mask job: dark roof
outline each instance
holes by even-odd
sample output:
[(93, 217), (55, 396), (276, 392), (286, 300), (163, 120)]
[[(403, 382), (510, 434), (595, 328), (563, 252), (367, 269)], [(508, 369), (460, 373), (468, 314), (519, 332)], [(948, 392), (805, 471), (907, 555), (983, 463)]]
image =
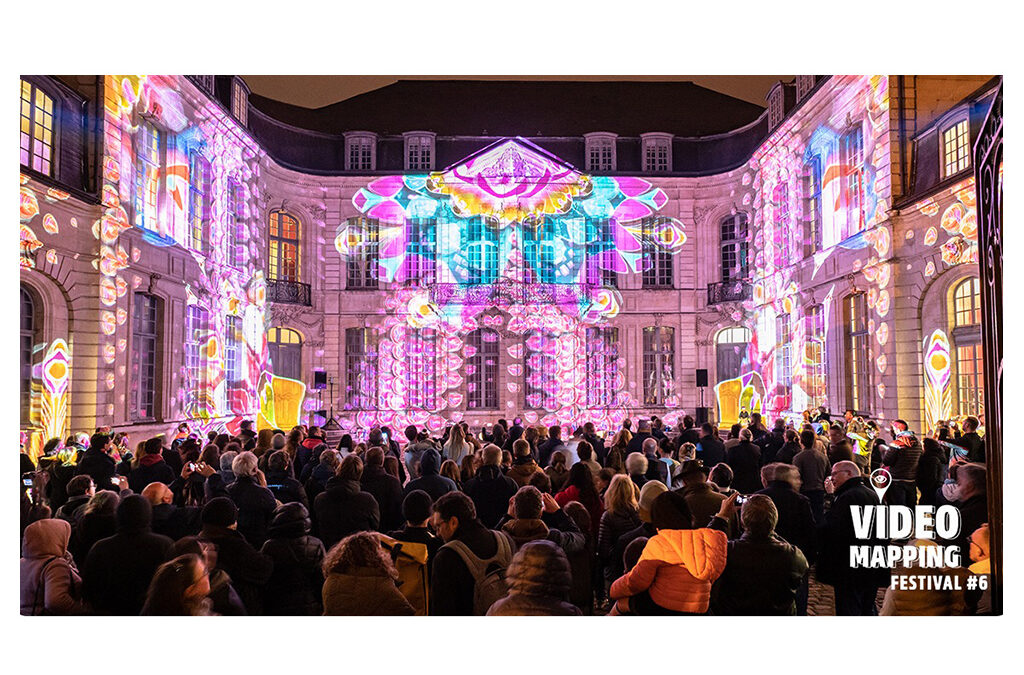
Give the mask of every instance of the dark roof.
[(610, 131), (622, 136), (636, 136), (648, 132), (665, 132), (684, 137), (703, 136), (728, 132), (755, 121), (765, 108), (686, 82), (621, 82), (430, 80), (401, 80), (393, 84), (317, 109), (304, 108), (253, 94), (249, 96), (251, 105), (272, 118), (295, 127), (332, 134), (361, 130), (387, 135), (422, 129), (446, 136), (577, 136), (596, 131)]

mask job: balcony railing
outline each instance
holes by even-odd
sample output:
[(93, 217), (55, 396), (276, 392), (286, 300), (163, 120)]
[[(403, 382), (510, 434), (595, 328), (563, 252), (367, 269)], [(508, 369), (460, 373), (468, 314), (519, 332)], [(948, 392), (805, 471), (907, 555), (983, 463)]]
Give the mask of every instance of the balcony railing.
[(565, 284), (523, 283), (506, 279), (502, 279), (490, 284), (465, 284), (443, 283), (435, 284), (430, 287), (430, 296), (432, 301), (441, 305), (452, 303), (475, 305), (494, 305), (503, 306), (517, 304), (559, 304), (577, 302), (580, 297), (588, 297), (595, 287), (585, 284)]
[(267, 281), (267, 300), (270, 302), (311, 306), (311, 288), (309, 284), (287, 280), (275, 280), (271, 279)]
[(748, 300), (752, 298), (752, 287), (750, 283), (740, 280), (731, 281), (717, 282), (708, 285), (707, 290), (708, 293), (707, 302), (708, 306), (728, 302)]

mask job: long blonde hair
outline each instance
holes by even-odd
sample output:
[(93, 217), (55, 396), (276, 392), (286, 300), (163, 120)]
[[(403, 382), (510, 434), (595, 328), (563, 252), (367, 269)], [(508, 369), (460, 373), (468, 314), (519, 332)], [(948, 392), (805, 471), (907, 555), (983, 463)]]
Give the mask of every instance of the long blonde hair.
[(638, 512), (638, 504), (636, 490), (633, 481), (625, 474), (616, 474), (612, 479), (604, 495), (604, 504), (607, 511), (619, 513), (626, 512)]

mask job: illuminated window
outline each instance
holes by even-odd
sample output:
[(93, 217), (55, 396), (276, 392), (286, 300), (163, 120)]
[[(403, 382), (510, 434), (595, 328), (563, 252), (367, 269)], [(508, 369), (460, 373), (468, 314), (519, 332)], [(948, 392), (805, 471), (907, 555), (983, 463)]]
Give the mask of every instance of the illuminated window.
[(269, 239), (269, 279), (298, 282), (300, 278), (299, 268), (300, 225), (297, 218), (287, 212), (278, 210), (270, 212)]
[(739, 212), (722, 220), (720, 224), (721, 238), (721, 273), (723, 283), (739, 279), (747, 279), (749, 272), (748, 214)]
[(236, 79), (232, 84), (232, 106), (231, 104), (232, 113), (243, 127), (247, 127), (247, 108), (248, 110), (247, 91), (240, 81)]
[(160, 334), (160, 310), (158, 298), (144, 293), (134, 293), (133, 305), (131, 377), (130, 399), (131, 403), (130, 416), (132, 420), (153, 420), (156, 416), (156, 405), (158, 385), (158, 366)]
[(870, 396), (870, 357), (869, 350), (870, 338), (867, 321), (867, 302), (865, 293), (856, 293), (846, 297), (844, 301), (844, 314), (846, 357), (846, 390), (847, 406), (857, 412), (869, 412)]
[(473, 354), (467, 359), (467, 375), (466, 379), (467, 405), (468, 409), (497, 409), (498, 401), (499, 334), (493, 329), (481, 328), (473, 331), (468, 335), (466, 344)]
[(945, 129), (942, 133), (943, 159), (943, 177), (950, 177), (968, 168), (970, 164), (970, 148), (969, 125), (966, 118)]
[(791, 260), (792, 242), (792, 233), (790, 221), (789, 196), (788, 186), (787, 182), (780, 182), (773, 191), (775, 258), (775, 268), (785, 268)]
[(671, 252), (655, 244), (655, 235), (660, 219), (654, 218), (649, 218), (642, 221), (643, 246), (644, 258), (647, 262), (642, 274), (642, 283), (644, 288), (671, 288), (673, 284), (673, 256)]
[(790, 319), (788, 314), (783, 313), (776, 317), (775, 383), (788, 389), (792, 384), (792, 369), (791, 346)]
[(822, 218), (822, 185), (821, 162), (820, 156), (815, 155), (804, 165), (803, 182), (804, 208), (804, 220), (806, 232), (806, 241), (810, 247), (808, 253), (820, 251), (823, 245)]
[(377, 341), (376, 332), (370, 328), (349, 328), (345, 330), (346, 351), (345, 358), (346, 410), (363, 410), (376, 408), (377, 395)]
[(421, 219), (411, 218), (406, 221), (407, 232), (406, 257), (406, 279), (410, 282), (415, 282), (422, 287), (436, 282), (436, 248), (437, 226), (436, 219)]
[(588, 245), (588, 253), (586, 267), (586, 283), (613, 288), (617, 286), (616, 257), (612, 221), (608, 219), (586, 219), (586, 234)]
[(372, 171), (375, 167), (375, 154), (376, 138), (374, 134), (359, 133), (345, 135), (345, 154), (346, 160), (345, 169), (352, 171), (367, 170)]
[(267, 333), (269, 354), (274, 375), (301, 381), (302, 370), (301, 365), (302, 342), (300, 334), (293, 330), (285, 328), (270, 328)]
[(664, 405), (669, 397), (674, 394), (674, 329), (670, 327), (645, 327), (643, 331), (643, 373), (644, 405)]
[(751, 337), (751, 331), (747, 328), (738, 326), (725, 329), (719, 332), (716, 341), (716, 355), (717, 377), (719, 382), (739, 377), (742, 373), (743, 367)]
[(816, 406), (825, 404), (826, 394), (825, 353), (825, 319), (822, 305), (814, 305), (807, 308), (805, 315), (805, 331), (804, 360), (806, 377), (805, 388), (810, 405)]
[(206, 240), (208, 235), (211, 209), (211, 173), (210, 164), (199, 152), (191, 152), (190, 157), (189, 186), (189, 214), (190, 248), (196, 251), (203, 251), (206, 247)]
[(20, 423), (24, 427), (32, 424), (32, 377), (34, 345), (39, 341), (40, 325), (39, 317), (41, 316), (36, 300), (32, 291), (22, 285), (20, 289), (20, 358)]
[(957, 392), (960, 414), (970, 414), (977, 415), (984, 412), (983, 378), (983, 353), (981, 343), (981, 318), (982, 314), (979, 277), (971, 277), (960, 282), (953, 291), (953, 322), (952, 339), (956, 349)]
[(379, 226), (377, 220), (362, 218), (349, 219), (350, 247), (346, 263), (348, 288), (375, 289), (379, 287), (377, 270), (378, 262), (378, 236)]
[(668, 134), (656, 133), (658, 134), (642, 134), (643, 170), (646, 173), (666, 173), (671, 172), (672, 168), (671, 146), (672, 136)]
[(842, 137), (841, 145), (843, 166), (847, 176), (843, 179), (843, 201), (846, 217), (846, 228), (842, 238), (845, 239), (862, 231), (865, 226), (865, 217), (863, 205), (864, 195), (864, 178), (863, 165), (864, 161), (863, 146), (863, 133), (861, 127), (857, 126)]
[(148, 123), (144, 122), (140, 124), (135, 137), (134, 196), (133, 202), (135, 218), (135, 225), (144, 229), (157, 230), (158, 201), (161, 167), (160, 157), (161, 147), (161, 133)]
[(556, 245), (553, 239), (553, 224), (551, 220), (543, 219), (530, 226), (524, 226), (524, 254), (529, 264), (532, 276), (530, 280), (534, 283), (548, 284), (555, 283), (557, 277), (554, 263)]
[(606, 408), (615, 405), (615, 395), (618, 388), (619, 372), (619, 352), (618, 329), (613, 327), (586, 328), (586, 372), (587, 376), (586, 403), (588, 408)]
[(557, 361), (554, 353), (556, 349), (556, 335), (550, 332), (533, 330), (525, 334), (525, 404), (528, 409), (537, 409), (554, 410), (558, 408), (557, 399)]
[(248, 236), (245, 212), (245, 196), (243, 188), (236, 179), (232, 178), (228, 180), (227, 199), (227, 217), (226, 221), (227, 257), (229, 265), (236, 267), (241, 267), (245, 264)]
[(242, 331), (242, 323), (240, 317), (228, 315), (226, 319), (226, 333), (224, 346), (225, 362), (225, 372), (229, 388), (237, 388), (246, 386), (244, 375), (244, 339)]
[(784, 89), (780, 82), (770, 93), (768, 99), (768, 121), (769, 129), (773, 129), (779, 125), (783, 120), (785, 116), (784, 103)]
[(49, 176), (53, 176), (54, 133), (55, 129), (54, 106), (53, 99), (32, 83), (21, 80), (20, 127), (20, 164)]
[(185, 342), (186, 394), (194, 399), (193, 411), (212, 408), (212, 402), (198, 400), (207, 390), (208, 379), (207, 374), (208, 365), (205, 346), (209, 336), (209, 313), (203, 308), (197, 305), (187, 306)]
[(467, 283), (474, 284), (491, 284), (496, 280), (498, 272), (498, 237), (497, 229), (478, 216), (465, 221), (463, 226), (464, 238), (464, 249), (466, 253), (468, 270), (467, 277)]
[(406, 170), (429, 170), (433, 169), (434, 146), (434, 138), (433, 134), (411, 134), (405, 134), (405, 144)]
[(436, 362), (437, 358), (436, 333), (434, 329), (429, 327), (420, 329), (409, 329), (406, 333), (406, 346), (407, 408), (433, 409), (436, 398)]
[(957, 373), (959, 409), (959, 414), (969, 414), (977, 416), (984, 413), (983, 374), (983, 355), (980, 343), (962, 345), (957, 343)]
[(585, 134), (586, 158), (586, 170), (590, 172), (610, 172), (616, 170), (616, 138), (614, 134), (601, 133)]
[(976, 326), (981, 324), (981, 311), (980, 280), (976, 276), (962, 281), (954, 290), (954, 327), (961, 327)]

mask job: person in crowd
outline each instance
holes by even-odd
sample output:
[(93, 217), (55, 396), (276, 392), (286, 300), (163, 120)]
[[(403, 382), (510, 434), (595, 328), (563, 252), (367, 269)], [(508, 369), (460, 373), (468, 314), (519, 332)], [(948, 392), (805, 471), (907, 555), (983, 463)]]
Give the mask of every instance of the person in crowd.
[(148, 439), (144, 444), (141, 453), (131, 464), (135, 465), (127, 475), (129, 487), (133, 492), (140, 493), (145, 486), (153, 482), (161, 482), (168, 485), (175, 480), (177, 474), (164, 459), (163, 454), (162, 437), (158, 437)]
[[(965, 592), (961, 589), (966, 585), (967, 570), (962, 567), (954, 568), (942, 567), (923, 567), (919, 559), (911, 563), (902, 560), (892, 572), (893, 577), (913, 575), (922, 582), (920, 586), (911, 590), (891, 585), (885, 590), (882, 606), (878, 614), (882, 616), (950, 616), (963, 615), (966, 611)], [(912, 539), (907, 543), (922, 550), (938, 545), (936, 541), (925, 539)], [(959, 588), (944, 586), (946, 579), (957, 578), (955, 582)]]
[(532, 450), (529, 441), (525, 439), (519, 439), (513, 443), (513, 451), (515, 455), (512, 466), (509, 470), (507, 476), (513, 480), (519, 487), (528, 484), (530, 477), (535, 473), (542, 470), (532, 456)]
[(920, 494), (919, 503), (923, 505), (936, 505), (937, 495), (946, 477), (948, 469), (948, 460), (943, 452), (939, 441), (932, 438), (923, 438), (922, 443), (923, 450), (918, 462), (916, 473), (916, 487)]
[(439, 474), (441, 459), (439, 453), (431, 448), (423, 452), (419, 466), (419, 477), (406, 484), (404, 489), (405, 494), (417, 489), (426, 491), (434, 501), (446, 493), (457, 491), (457, 484), (449, 478)]
[(666, 437), (659, 440), (658, 455), (658, 461), (665, 465), (667, 480), (666, 486), (670, 489), (674, 488), (674, 483), (680, 467), (679, 463), (673, 456), (676, 451), (675, 445), (672, 439)]
[(463, 460), (460, 467), (460, 484), (464, 490), (466, 485), (475, 475), (477, 469), (482, 463), (479, 452), (472, 455), (467, 455)]
[[(258, 458), (251, 452), (245, 451), (236, 456), (232, 463), (232, 471), (237, 479), (225, 489), (227, 495), (238, 508), (238, 531), (256, 548), (262, 545), (266, 537), (266, 528), (277, 505), (277, 501), (273, 493), (267, 487), (267, 482), (263, 472), (258, 469)], [(212, 474), (215, 479), (218, 474)]]
[(801, 493), (809, 499), (816, 523), (822, 524), (824, 517), (825, 479), (829, 471), (829, 463), (826, 455), (816, 447), (817, 437), (812, 429), (804, 429), (800, 435), (801, 450), (793, 459), (792, 464), (800, 471)]
[(488, 529), (477, 519), (472, 500), (463, 493), (453, 492), (444, 495), (435, 502), (430, 524), (444, 542), (435, 555), (431, 573), (430, 616), (449, 616), (482, 615), (500, 596), (498, 586), (489, 575), (488, 569), (506, 569), (512, 559), (513, 543), (505, 533)]
[(567, 517), (554, 498), (532, 486), (525, 486), (520, 488), (510, 502), (508, 512), (505, 519), (499, 523), (499, 529), (508, 535), (518, 547), (530, 541), (545, 539), (551, 541), (568, 553), (573, 553), (582, 550), (586, 543), (585, 537), (572, 520)]
[(68, 549), (72, 528), (66, 520), (47, 518), (33, 522), (26, 527), (23, 537), (20, 565), (20, 615), (71, 615), (84, 613), (85, 609), (82, 599), (82, 579)]
[(596, 540), (601, 518), (604, 509), (602, 500), (596, 489), (593, 474), (583, 461), (573, 465), (569, 472), (565, 487), (555, 495), (555, 501), (564, 508), (569, 503), (575, 501), (580, 503), (588, 510), (590, 527), (582, 529)]
[(170, 538), (151, 532), (152, 506), (142, 495), (128, 495), (117, 506), (117, 532), (114, 536), (99, 540), (91, 547), (82, 569), (83, 597), (97, 614), (114, 615), (138, 615), (144, 603), (148, 586), (157, 568), (168, 559), (173, 542)]
[(421, 490), (414, 490), (404, 497), (402, 505), (402, 513), (405, 524), (403, 528), (388, 532), (388, 536), (401, 542), (421, 543), (427, 547), (428, 557), (426, 561), (428, 578), (431, 572), (433, 560), (437, 551), (444, 542), (428, 528), (432, 507), (432, 501), (429, 495)]
[(626, 473), (625, 463), (625, 459), (628, 453), (627, 449), (632, 439), (632, 434), (627, 428), (622, 428), (613, 437), (604, 462), (604, 466), (611, 469), (617, 473)]
[[(779, 517), (778, 511), (771, 497), (761, 494), (755, 494), (748, 497), (741, 510), (742, 536), (728, 542), (725, 569), (712, 587), (710, 609), (715, 615), (797, 615), (797, 597), (810, 566), (800, 549), (776, 535), (775, 530)], [(729, 512), (735, 508), (735, 496), (723, 503), (723, 508), (711, 524), (724, 532), (729, 528)]]
[(852, 511), (854, 506), (878, 506), (878, 497), (854, 462), (842, 461), (831, 467), (830, 482), (834, 489), (833, 504), (819, 527), (820, 550), (816, 568), (817, 580), (834, 587), (836, 614), (842, 616), (876, 615), (875, 598), (879, 587), (889, 585), (889, 568), (856, 568), (850, 566), (850, 546), (886, 546), (888, 541), (876, 538), (872, 527), (870, 539), (861, 539), (856, 536)]
[(567, 460), (566, 453), (560, 450), (555, 450), (551, 455), (550, 464), (546, 467), (545, 472), (550, 480), (550, 493), (555, 494), (561, 491), (568, 479), (569, 470), (567, 466)]
[(464, 492), (473, 501), (478, 518), (486, 528), (495, 528), (507, 510), (508, 503), (519, 487), (515, 481), (501, 473), (500, 466), (502, 451), (494, 444), (483, 447), (483, 464), (472, 479), (465, 484)]
[(959, 547), (962, 564), (968, 564), (970, 549), (970, 539), (974, 531), (989, 521), (987, 506), (987, 472), (985, 464), (973, 463), (964, 463), (951, 467), (950, 476), (955, 482), (955, 488), (952, 495), (952, 502), (960, 512), (961, 528), (958, 537), (950, 543)]
[(615, 580), (615, 573), (618, 568), (618, 561), (614, 559), (615, 545), (621, 536), (641, 525), (638, 511), (639, 507), (637, 499), (638, 492), (629, 476), (617, 473), (613, 478), (604, 496), (605, 511), (600, 518), (597, 542), (598, 558), (604, 574), (605, 581), (609, 583)]
[(328, 449), (323, 451), (311, 471), (304, 485), (308, 499), (314, 506), (312, 513), (315, 521), (315, 498), (324, 491), (329, 480), (334, 477), (343, 459), (337, 451)]
[(784, 432), (784, 442), (777, 452), (774, 461), (779, 463), (792, 464), (796, 455), (801, 449), (799, 441), (799, 436), (795, 429), (787, 427)]
[(579, 608), (568, 601), (572, 580), (569, 563), (565, 553), (560, 547), (547, 540), (536, 540), (524, 544), (513, 557), (506, 575), (508, 595), (492, 605), (487, 612), (487, 616), (578, 616), (582, 614)]
[(208, 597), (210, 590), (210, 583), (208, 571), (202, 558), (193, 554), (186, 554), (177, 557), (161, 565), (157, 570), (147, 591), (145, 603), (141, 611), (141, 615), (176, 616), (206, 616), (213, 615), (212, 602)]
[(263, 613), (263, 590), (270, 578), (273, 568), (273, 561), (255, 549), (237, 530), (238, 508), (228, 497), (217, 497), (206, 503), (202, 510), (202, 529), (199, 535), (200, 541), (215, 545), (217, 552), (216, 567), (227, 574), (244, 605), (246, 613), (250, 615), (259, 615)]
[(777, 535), (800, 549), (809, 563), (813, 563), (816, 559), (817, 547), (817, 531), (809, 499), (799, 492), (800, 484), (799, 471), (791, 465), (780, 463), (771, 463), (762, 468), (761, 475), (764, 488), (756, 494), (768, 496), (776, 507), (778, 517), (774, 531)]
[(963, 423), (963, 429), (964, 433), (954, 442), (967, 450), (967, 458), (969, 462), (985, 464), (986, 460), (984, 441), (977, 432), (980, 426), (979, 418), (973, 416), (967, 416)]
[(273, 439), (275, 435), (275, 431), (272, 429), (266, 428), (258, 431), (257, 436), (256, 445), (253, 451), (256, 456), (261, 458), (264, 455), (270, 453), (273, 449)]
[[(683, 483), (683, 487), (675, 491), (686, 499), (689, 512), (694, 516), (694, 525), (705, 525), (717, 513), (726, 497), (722, 494), (716, 491), (708, 481), (710, 470), (700, 459), (684, 462), (680, 472), (680, 477)], [(739, 534), (739, 523), (734, 519), (728, 536), (734, 536)]]
[(890, 473), (892, 480), (886, 494), (886, 503), (905, 505), (913, 508), (917, 502), (917, 468), (922, 452), (922, 447), (915, 435), (908, 431), (904, 431), (899, 433), (883, 455), (882, 464)]
[(705, 466), (709, 467), (725, 461), (726, 457), (725, 447), (710, 423), (704, 423), (701, 427), (701, 436), (697, 444), (696, 459), (701, 460)]
[(612, 558), (613, 565), (612, 576), (617, 578), (627, 571), (623, 566), (624, 552), (631, 542), (640, 538), (651, 538), (656, 532), (652, 520), (650, 510), (654, 500), (657, 496), (667, 491), (667, 487), (659, 481), (653, 480), (644, 484), (640, 491), (638, 505), (638, 515), (641, 525), (625, 533), (618, 538), (613, 549)]
[(844, 427), (837, 423), (833, 423), (828, 430), (828, 446), (826, 455), (831, 465), (841, 461), (855, 461), (855, 456)]
[(543, 471), (537, 471), (531, 475), (527, 483), (529, 485), (537, 488), (541, 492), (547, 494), (552, 494), (551, 489), (551, 481), (547, 474)]
[(378, 534), (370, 532), (359, 532), (347, 536), (330, 549), (323, 561), (323, 571), (325, 578), (322, 591), (324, 616), (412, 616), (416, 611), (397, 588), (398, 573), (390, 556), (381, 546)]
[(117, 528), (116, 510), (120, 500), (119, 494), (108, 490), (102, 490), (94, 495), (83, 509), (82, 515), (74, 527), (70, 543), (68, 547), (78, 567), (83, 567), (89, 551), (96, 542), (116, 534)]
[(74, 526), (82, 514), (84, 509), (96, 492), (95, 485), (91, 476), (85, 474), (72, 477), (66, 487), (67, 501), (56, 510), (54, 517), (67, 521)]
[(777, 461), (776, 458), (779, 451), (786, 442), (785, 436), (786, 424), (782, 418), (777, 418), (773, 429), (769, 432), (765, 433), (755, 440), (760, 449), (760, 459), (761, 465), (763, 465)]
[(273, 569), (264, 594), (264, 612), (269, 615), (313, 616), (322, 614), (322, 588), (324, 581), (322, 569), (325, 553), (324, 545), (319, 539), (310, 535), (311, 525), (308, 509), (300, 502), (288, 502), (276, 508), (267, 533), (267, 539), (260, 552), (273, 561)]
[(466, 455), (471, 454), (472, 448), (466, 437), (463, 427), (459, 424), (454, 424), (451, 429), (448, 440), (443, 447), (443, 458), (454, 461), (457, 467)]
[(104, 433), (95, 433), (90, 439), (90, 446), (81, 457), (77, 465), (76, 474), (90, 476), (97, 489), (101, 490), (105, 489), (120, 492), (120, 484), (115, 482), (116, 468), (116, 462), (110, 454), (113, 448), (112, 436)]
[(695, 426), (695, 419), (690, 415), (684, 415), (682, 422), (682, 428), (679, 434), (678, 440), (680, 445), (684, 443), (691, 443), (695, 447), (700, 443), (701, 437), (701, 433)]
[[(595, 426), (592, 422), (586, 422), (583, 426), (583, 433), (582, 440), (589, 444), (593, 453), (592, 459), (600, 465), (604, 464), (606, 453), (604, 441), (597, 433)], [(580, 457), (581, 461), (584, 458)]]
[(384, 469), (385, 453), (381, 447), (370, 447), (366, 454), (364, 467), (360, 480), (361, 490), (373, 496), (380, 511), (380, 526), (382, 530), (396, 529), (402, 525), (403, 519), (402, 513), (403, 493), (402, 486), (398, 478), (390, 474)]
[(302, 441), (296, 449), (296, 455), (294, 461), (295, 478), (298, 478), (304, 468), (312, 459), (316, 455), (326, 449), (326, 433), (320, 426), (311, 426), (307, 437)]
[(649, 462), (646, 456), (640, 452), (632, 452), (626, 457), (625, 464), (627, 474), (638, 490), (648, 481), (647, 475), (648, 467)]
[(267, 460), (266, 484), (267, 489), (271, 492), (277, 502), (284, 504), (296, 501), (309, 509), (309, 504), (306, 493), (301, 483), (293, 477), (294, 473), (291, 469), (292, 460), (286, 451), (274, 451)]
[[(439, 474), (443, 477), (447, 478), (455, 484), (457, 490), (462, 490), (461, 475), (461, 471), (455, 461), (446, 458), (441, 464)], [(466, 455), (466, 457), (471, 459), (473, 455)]]
[(546, 467), (550, 464), (554, 453), (560, 451), (565, 452), (568, 457), (567, 448), (562, 439), (562, 428), (558, 425), (548, 428), (548, 438), (537, 446), (537, 461), (540, 466)]
[(733, 469), (727, 463), (723, 462), (712, 467), (709, 477), (709, 484), (713, 486), (719, 494), (726, 498), (739, 491), (732, 488), (734, 477)]
[[(678, 479), (678, 473), (683, 462), (697, 459), (696, 458), (696, 444), (684, 442), (680, 445), (678, 452), (678, 458), (679, 465), (676, 469), (674, 477)], [(680, 486), (676, 485), (676, 489)]]
[(626, 448), (627, 455), (634, 452), (645, 454), (643, 447), (645, 441), (653, 436), (651, 432), (651, 424), (649, 420), (640, 420), (638, 424), (636, 434), (632, 436)]
[(587, 440), (581, 440), (577, 445), (576, 449), (580, 464), (585, 465), (591, 472), (595, 481), (597, 476), (603, 467), (598, 462), (594, 460), (594, 453), (593, 446)]
[(726, 533), (706, 527), (696, 528), (685, 498), (675, 492), (664, 492), (652, 502), (652, 523), (658, 533), (648, 540), (636, 565), (612, 584), (609, 595), (616, 602), (612, 614), (629, 613), (643, 615), (703, 614), (708, 611), (712, 585), (725, 568), (728, 542)]
[(162, 483), (156, 482), (146, 486), (141, 493), (150, 503), (152, 507), (152, 529), (155, 533), (164, 535), (176, 541), (184, 537), (198, 534), (201, 527), (201, 511), (199, 507), (191, 506), (179, 507), (174, 504), (174, 495), (170, 488)]
[(172, 443), (170, 447), (164, 447), (161, 440), (161, 454), (164, 460), (176, 477), (180, 474), (183, 466), (182, 458), (188, 449), (198, 448), (199, 442), (194, 434), (187, 433), (184, 437), (176, 438)]
[[(990, 537), (989, 524), (985, 523), (971, 533), (969, 541), (969, 559), (971, 563), (967, 571), (974, 575), (991, 575), (990, 548)], [(992, 579), (988, 578), (984, 588), (979, 582), (977, 589), (967, 589), (964, 596), (966, 613), (974, 615), (990, 615), (992, 611), (991, 607)]]
[(734, 472), (732, 487), (742, 494), (749, 494), (761, 488), (759, 472), (761, 464), (760, 449), (753, 441), (752, 431), (748, 428), (740, 430), (738, 437), (739, 441), (730, 447), (727, 443), (726, 462)]
[(596, 558), (596, 530), (591, 530), (592, 524), (590, 513), (583, 504), (577, 501), (571, 501), (562, 506), (566, 514), (576, 525), (585, 536), (585, 541), (583, 549), (567, 555), (570, 567), (572, 579), (572, 584), (569, 595), (569, 600), (585, 615), (593, 615), (595, 594), (596, 568), (595, 564)]
[(727, 437), (723, 444), (727, 455), (729, 450), (740, 442), (740, 433), (743, 429), (743, 423), (736, 423), (731, 426)]
[(660, 460), (659, 451), (659, 439), (653, 435), (644, 441), (641, 446), (641, 451), (647, 462), (647, 468), (645, 469), (644, 476), (647, 480), (657, 480), (667, 485), (670, 480), (668, 466)]
[(507, 476), (512, 467), (513, 461), (513, 457), (510, 451), (506, 450), (502, 450), (502, 454), (500, 468), (503, 475)]
[[(238, 453), (236, 452), (228, 451), (220, 455), (219, 460), (219, 473), (221, 481), (225, 488), (234, 482), (236, 477), (231, 469), (232, 464)], [(207, 446), (215, 448), (217, 446)]]
[(378, 504), (372, 494), (361, 491), (360, 481), (363, 470), (363, 461), (355, 454), (346, 457), (340, 465), (336, 476), (328, 481), (325, 491), (316, 497), (314, 505), (319, 536), (328, 551), (343, 538), (356, 532), (378, 530), (380, 523), (380, 512)]
[(418, 475), (418, 467), (421, 456), (424, 451), (433, 447), (428, 438), (425, 434), (420, 434), (415, 425), (410, 425), (406, 427), (404, 434), (408, 440), (403, 457), (409, 475), (414, 476)]

